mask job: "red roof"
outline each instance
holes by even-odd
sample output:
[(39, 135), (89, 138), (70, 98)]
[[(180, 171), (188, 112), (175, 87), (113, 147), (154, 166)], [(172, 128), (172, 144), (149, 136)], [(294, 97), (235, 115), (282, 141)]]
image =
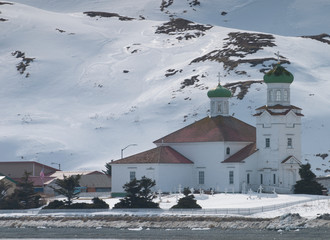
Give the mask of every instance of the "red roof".
[(239, 151), (223, 161), (222, 163), (238, 163), (243, 162), (244, 158), (245, 159), (259, 150), (257, 149), (256, 148), (256, 143), (251, 143)]
[(231, 116), (219, 116), (215, 117), (207, 117), (200, 120), (183, 128), (168, 135), (153, 142), (156, 143), (171, 143), (194, 142), (217, 142), (228, 141), (251, 142), (255, 142), (256, 138), (256, 129), (252, 126), (237, 119)]
[[(41, 178), (42, 177), (36, 176), (29, 176), (28, 180), (32, 182), (34, 187), (43, 187), (44, 183), (45, 183), (53, 179), (55, 179), (55, 177), (51, 177), (47, 176), (44, 177), (43, 182)], [(17, 182), (22, 182), (22, 178), (12, 178)]]
[(58, 171), (59, 169), (43, 164), (40, 163), (35, 161), (0, 161), (0, 164), (9, 164), (7, 163), (17, 165), (19, 166), (21, 164), (33, 164), (38, 165), (45, 168), (48, 168), (49, 170)]
[(137, 164), (150, 163), (160, 163), (165, 164), (163, 163), (180, 164), (193, 164), (193, 162), (185, 157), (181, 154), (176, 151), (172, 148), (168, 146), (161, 146), (150, 150), (130, 156), (110, 163), (113, 164), (129, 164), (133, 163)]

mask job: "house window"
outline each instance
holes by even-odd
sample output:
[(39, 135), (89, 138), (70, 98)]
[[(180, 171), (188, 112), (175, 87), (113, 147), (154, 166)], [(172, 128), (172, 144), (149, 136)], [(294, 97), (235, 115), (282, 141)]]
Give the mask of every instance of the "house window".
[(234, 171), (229, 171), (229, 184), (234, 184)]
[(250, 184), (250, 175), (251, 174), (247, 173), (247, 184)]
[(276, 92), (276, 101), (281, 101), (281, 92), (282, 91), (278, 90)]
[(260, 184), (263, 184), (263, 174), (260, 174)]
[(289, 91), (285, 90), (284, 89), (283, 96), (284, 101), (288, 101), (288, 92)]
[(130, 171), (130, 176), (129, 174), (130, 178), (130, 181), (134, 180), (135, 178), (136, 180), (136, 172), (134, 171)]
[(226, 154), (229, 155), (230, 153), (230, 148), (228, 146), (226, 149)]
[(288, 148), (292, 148), (292, 138), (287, 138), (287, 146)]
[(273, 183), (275, 186), (276, 182), (276, 174), (273, 174)]
[(265, 146), (266, 148), (270, 148), (270, 138), (265, 138)]
[(200, 185), (203, 185), (205, 181), (205, 175), (204, 171), (199, 171), (199, 179), (198, 180)]

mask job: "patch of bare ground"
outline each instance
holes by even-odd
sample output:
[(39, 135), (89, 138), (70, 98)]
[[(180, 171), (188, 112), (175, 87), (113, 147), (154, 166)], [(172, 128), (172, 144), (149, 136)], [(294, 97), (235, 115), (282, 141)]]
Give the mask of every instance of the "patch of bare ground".
[(0, 5), (13, 5), (13, 3), (7, 2), (0, 2)]
[(165, 74), (165, 77), (169, 77), (174, 75), (178, 72), (182, 72), (182, 69), (178, 70), (174, 69), (168, 69)]
[[(239, 65), (244, 64), (250, 64), (250, 67), (255, 67), (261, 65), (261, 69), (259, 71), (263, 73), (271, 69), (272, 65), (266, 62), (273, 62), (278, 60), (272, 57), (266, 58), (247, 58), (248, 55), (253, 54), (267, 47), (272, 47), (276, 46), (274, 36), (269, 34), (254, 33), (242, 32), (232, 32), (228, 34), (228, 38), (224, 38), (223, 48), (214, 50), (202, 56), (192, 60), (190, 64), (195, 63), (207, 61), (215, 61), (223, 64), (224, 68), (227, 72), (234, 71), (238, 74), (243, 75), (248, 74), (244, 71), (238, 71), (237, 69)], [(282, 64), (286, 64), (284, 63), (290, 64), (290, 62), (283, 56), (279, 56)]]
[(223, 86), (231, 90), (231, 91), (234, 95), (238, 89), (239, 92), (235, 95), (238, 99), (242, 100), (244, 97), (248, 92), (248, 90), (251, 86), (253, 84), (257, 83), (262, 84), (263, 82), (263, 80), (251, 80), (247, 81), (241, 81), (228, 83)]
[(116, 17), (120, 20), (123, 21), (130, 21), (136, 19), (134, 18), (129, 17), (125, 16), (122, 16), (116, 13), (103, 12), (95, 11), (88, 11), (86, 12), (82, 12), (85, 14), (90, 17), (103, 17), (107, 18)]
[(205, 76), (203, 73), (200, 77), (199, 73), (198, 75), (194, 75), (189, 78), (184, 79), (181, 83), (181, 87), (180, 88), (181, 90), (185, 88), (186, 87), (191, 86), (195, 86), (193, 87), (198, 88), (202, 90), (204, 89), (208, 89), (207, 88), (203, 86), (205, 85), (203, 83), (199, 83), (200, 81), (199, 77), (200, 78), (204, 78)]
[(199, 5), (200, 5), (200, 1), (196, 0), (192, 0), (189, 2), (189, 6), (192, 7)]
[(330, 45), (330, 35), (325, 33), (322, 34), (309, 36), (301, 36), (304, 38), (308, 38), (313, 39), (319, 41), (323, 43), (326, 43)]
[(316, 156), (322, 158), (323, 160), (329, 156), (327, 153), (322, 153), (324, 154), (319, 153), (314, 156)]
[[(35, 58), (32, 58), (26, 57), (24, 52), (18, 51), (16, 51), (12, 53), (12, 56), (15, 56), (16, 58), (20, 58), (22, 59), (21, 62), (16, 65), (17, 72), (18, 70), (20, 74), (24, 74), (26, 70), (26, 69), (30, 64), (30, 63), (34, 61)], [(25, 76), (27, 78), (31, 75), (28, 73), (26, 73)]]
[(181, 18), (174, 18), (160, 26), (158, 26), (155, 32), (157, 34), (180, 35), (179, 36), (175, 38), (179, 40), (185, 39), (186, 40), (193, 38), (197, 38), (206, 34), (204, 32), (212, 28), (214, 26), (208, 25), (197, 24), (191, 21)]
[(166, 8), (173, 4), (174, 0), (163, 0), (161, 1), (160, 10), (162, 11), (166, 10), (164, 9)]

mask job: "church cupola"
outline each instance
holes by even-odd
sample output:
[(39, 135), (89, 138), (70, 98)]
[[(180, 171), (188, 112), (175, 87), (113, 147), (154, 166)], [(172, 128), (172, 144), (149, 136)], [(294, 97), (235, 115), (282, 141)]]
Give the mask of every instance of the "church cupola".
[(275, 67), (264, 75), (264, 81), (267, 85), (267, 105), (270, 106), (280, 105), (285, 106), (290, 106), (290, 85), (293, 81), (294, 78), (293, 75), (278, 63)]
[[(216, 88), (209, 90), (207, 94), (210, 99), (210, 111), (211, 117), (215, 117), (220, 115), (224, 116), (228, 116), (229, 114), (229, 105), (228, 100), (232, 95), (231, 91), (226, 88), (222, 87), (220, 84), (220, 79), (218, 84)], [(219, 77), (220, 78), (220, 75), (218, 75)]]

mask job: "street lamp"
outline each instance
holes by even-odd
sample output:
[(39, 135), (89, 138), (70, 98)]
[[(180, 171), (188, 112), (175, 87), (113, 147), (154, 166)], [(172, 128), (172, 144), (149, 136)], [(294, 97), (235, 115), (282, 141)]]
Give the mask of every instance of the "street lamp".
[(121, 160), (123, 157), (123, 151), (129, 147), (132, 146), (137, 146), (137, 144), (130, 144), (128, 145), (122, 149), (121, 150)]
[(61, 170), (61, 165), (62, 164), (53, 162), (50, 164), (57, 165), (58, 165), (58, 169)]

